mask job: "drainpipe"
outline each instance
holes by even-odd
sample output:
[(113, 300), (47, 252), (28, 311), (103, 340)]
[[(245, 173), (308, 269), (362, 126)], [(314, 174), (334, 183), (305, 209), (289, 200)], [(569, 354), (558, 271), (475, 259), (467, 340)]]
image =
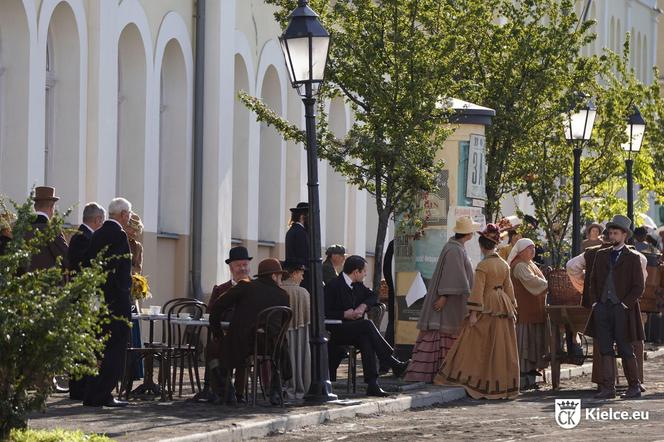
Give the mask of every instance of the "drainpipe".
[(195, 64), (194, 97), (193, 172), (193, 201), (192, 208), (193, 212), (192, 221), (192, 254), (191, 258), (192, 262), (191, 273), (193, 293), (195, 300), (204, 300), (201, 282), (202, 254), (202, 223), (203, 163), (203, 153), (204, 83), (205, 45), (205, 0), (196, 0)]

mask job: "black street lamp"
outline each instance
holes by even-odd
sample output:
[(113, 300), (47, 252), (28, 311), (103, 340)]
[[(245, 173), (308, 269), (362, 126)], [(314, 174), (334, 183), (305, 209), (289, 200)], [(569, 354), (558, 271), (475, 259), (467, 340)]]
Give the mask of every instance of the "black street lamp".
[(565, 136), (568, 142), (573, 143), (574, 163), (573, 188), (573, 201), (572, 218), (573, 222), (572, 233), (572, 255), (575, 256), (581, 252), (580, 221), (581, 210), (580, 205), (580, 161), (584, 143), (591, 139), (594, 122), (596, 115), (596, 108), (592, 100), (584, 95), (578, 95), (579, 99), (583, 100), (583, 105), (579, 108), (576, 103), (569, 109), (564, 122)]
[(280, 37), (280, 41), (292, 85), (301, 97), (305, 106), (305, 118), (306, 122), (309, 219), (310, 260), (312, 296), (311, 311), (311, 328), (312, 372), (311, 384), (305, 400), (313, 402), (323, 402), (337, 399), (332, 390), (329, 373), (326, 331), (324, 325), (324, 309), (320, 225), (318, 166), (315, 110), (316, 94), (324, 78), (330, 40), (330, 36), (318, 19), (318, 15), (308, 6), (306, 0), (299, 0), (297, 8), (290, 14), (288, 26)]
[(632, 106), (632, 111), (627, 120), (626, 132), (628, 139), (621, 147), (628, 153), (627, 159), (625, 160), (627, 184), (627, 216), (632, 222), (632, 228), (634, 228), (633, 186), (633, 164), (632, 153), (636, 154), (640, 151), (645, 131), (645, 122), (636, 106)]

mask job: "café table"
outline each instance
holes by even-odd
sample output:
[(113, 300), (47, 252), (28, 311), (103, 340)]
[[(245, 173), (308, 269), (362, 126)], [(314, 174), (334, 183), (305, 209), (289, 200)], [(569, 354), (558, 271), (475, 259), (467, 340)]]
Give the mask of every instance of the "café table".
[[(148, 394), (161, 395), (162, 399), (166, 399), (159, 384), (155, 383), (153, 375), (154, 353), (148, 353), (145, 358), (145, 375), (143, 383), (131, 392), (133, 395)], [(148, 314), (143, 313), (139, 314), (132, 314), (132, 319), (136, 319), (144, 321), (149, 321), (149, 339), (145, 346), (147, 348), (166, 349), (167, 343), (154, 341), (154, 322), (159, 321), (165, 322), (168, 321), (168, 315), (163, 313), (155, 314)], [(209, 319), (196, 319), (171, 316), (170, 321), (171, 324), (198, 326), (209, 326)], [(227, 329), (231, 323), (223, 321), (221, 324), (222, 329)]]

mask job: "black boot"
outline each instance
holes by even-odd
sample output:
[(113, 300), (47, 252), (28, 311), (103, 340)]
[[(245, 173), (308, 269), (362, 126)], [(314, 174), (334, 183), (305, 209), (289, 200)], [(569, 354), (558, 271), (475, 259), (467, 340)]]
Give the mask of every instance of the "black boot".
[(367, 396), (376, 397), (386, 397), (390, 394), (386, 392), (378, 385), (379, 384), (375, 381), (368, 384), (366, 392), (367, 392)]
[(410, 359), (407, 361), (401, 361), (396, 358), (393, 355), (391, 358), (391, 365), (394, 376), (398, 378), (402, 377), (406, 372), (409, 364), (410, 363)]

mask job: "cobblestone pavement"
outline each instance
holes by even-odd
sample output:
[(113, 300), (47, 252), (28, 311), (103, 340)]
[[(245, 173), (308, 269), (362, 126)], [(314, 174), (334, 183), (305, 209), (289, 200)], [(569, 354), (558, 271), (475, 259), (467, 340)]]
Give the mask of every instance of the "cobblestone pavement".
[[(307, 440), (330, 441), (345, 440), (384, 441), (439, 440), (467, 440), (472, 439), (501, 441), (530, 439), (554, 441), (572, 437), (576, 440), (630, 440), (647, 441), (664, 440), (664, 356), (646, 362), (644, 369), (645, 384), (647, 391), (640, 399), (600, 401), (592, 399), (594, 392), (589, 375), (562, 381), (560, 391), (554, 392), (544, 385), (541, 390), (524, 393), (513, 401), (476, 401), (467, 399), (431, 408), (413, 410), (393, 415), (369, 416), (332, 422), (327, 424), (274, 435), (267, 439), (272, 442)], [(578, 426), (572, 429), (564, 429), (557, 425), (554, 418), (554, 402), (555, 398), (568, 399), (581, 399), (582, 412)], [(586, 419), (586, 412), (598, 417), (598, 412), (592, 412), (594, 408), (604, 411), (644, 411), (649, 413), (648, 420), (617, 420), (605, 421)]]

